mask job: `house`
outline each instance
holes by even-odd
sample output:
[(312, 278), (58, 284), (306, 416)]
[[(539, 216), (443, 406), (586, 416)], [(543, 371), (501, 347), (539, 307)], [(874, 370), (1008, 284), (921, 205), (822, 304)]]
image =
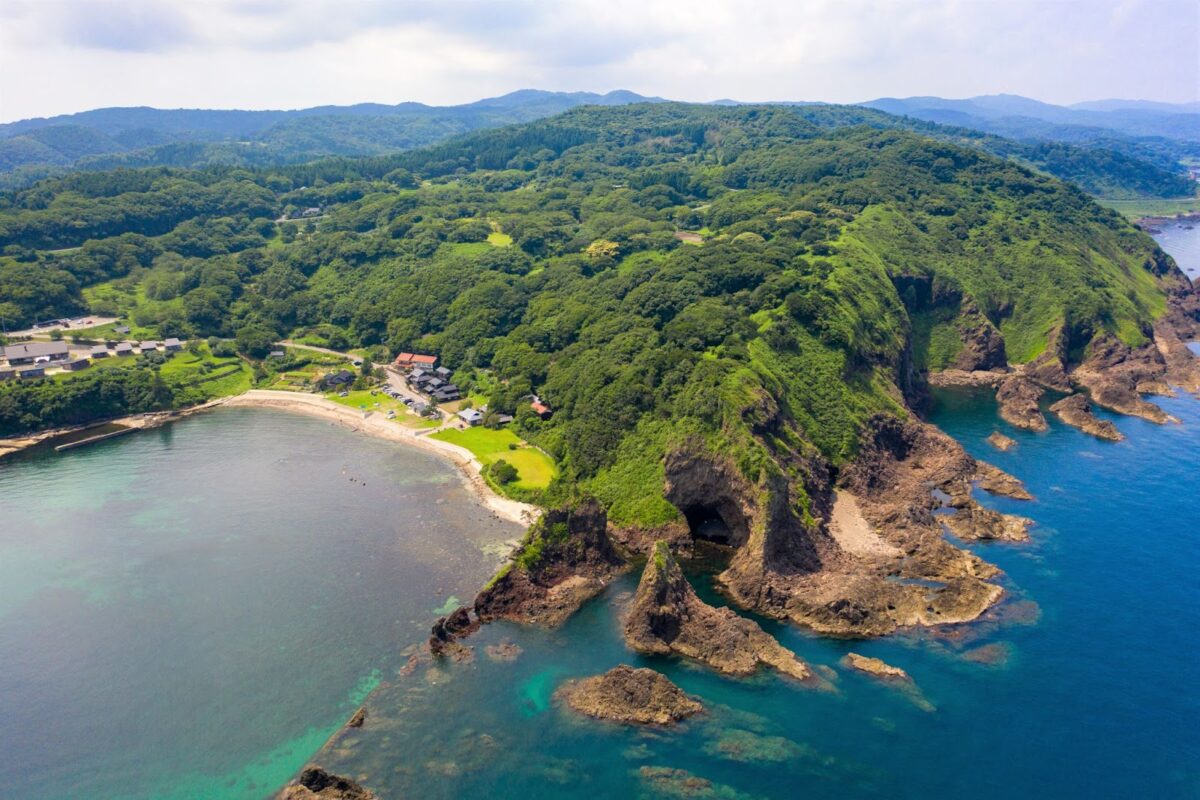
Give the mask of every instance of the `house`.
[(123, 336), (129, 334), (131, 329), (128, 325), (120, 325), (122, 326), (117, 326), (113, 329), (115, 333)]
[(182, 342), (178, 338), (170, 337), (163, 342), (164, 349), (168, 352), (176, 352), (182, 350), (183, 346)]
[(340, 370), (340, 371), (328, 374), (322, 377), (318, 383), (327, 387), (346, 386), (353, 383), (355, 379), (355, 374), (347, 370)]
[(100, 344), (92, 347), (89, 352), (89, 357), (93, 359), (104, 358), (108, 357), (109, 353), (106, 345)]
[(437, 375), (443, 379), (448, 380), (453, 371), (443, 366), (439, 366), (434, 370), (437, 374)]
[(403, 352), (396, 356), (392, 364), (398, 368), (404, 368), (421, 367), (431, 369), (437, 365), (438, 357), (433, 355)]
[(140, 353), (156, 352), (158, 348), (157, 342), (153, 341), (143, 341), (137, 346)]
[(3, 349), (3, 354), (10, 366), (16, 366), (32, 364), (36, 361), (61, 361), (69, 358), (69, 345), (64, 342), (26, 342), (9, 345)]
[(304, 218), (309, 218), (319, 216), (322, 214), (322, 208), (318, 207), (309, 207), (304, 209), (299, 213), (299, 217)]
[(70, 359), (62, 363), (62, 366), (65, 371), (80, 371), (87, 368), (91, 362), (89, 358), (85, 357)]
[(514, 420), (513, 416), (506, 414), (497, 414), (495, 420), (498, 425), (505, 425), (510, 423)]
[(543, 420), (548, 419), (552, 416), (552, 411), (548, 405), (547, 405), (538, 398), (534, 397), (530, 404), (530, 408)]
[(285, 351), (281, 350), (273, 350), (269, 352), (268, 357), (270, 359), (281, 359), (285, 358)]
[(0, 367), (0, 380), (6, 380), (14, 378), (16, 373), (16, 369), (9, 367)]
[(114, 350), (116, 357), (133, 355), (134, 351), (133, 343), (128, 342), (123, 342), (118, 344), (117, 344)]
[(481, 423), (484, 415), (479, 411), (475, 409), (464, 409), (458, 412), (457, 411), (457, 416), (469, 425), (473, 426)]
[(29, 379), (43, 377), (45, 374), (45, 368), (41, 366), (28, 366), (15, 370), (19, 379)]

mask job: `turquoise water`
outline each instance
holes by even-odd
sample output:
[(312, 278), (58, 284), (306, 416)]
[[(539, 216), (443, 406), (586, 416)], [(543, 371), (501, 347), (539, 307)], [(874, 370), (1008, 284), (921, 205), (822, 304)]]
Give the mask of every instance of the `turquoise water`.
[[(1107, 444), (1055, 423), (1044, 435), (1017, 431), (998, 420), (990, 397), (943, 393), (932, 418), (972, 451), (1023, 478), (1038, 501), (992, 503), (1035, 518), (1032, 544), (976, 546), (979, 554), (1004, 568), (1011, 598), (1004, 619), (974, 626), (965, 640), (942, 641), (912, 636), (860, 643), (817, 639), (791, 627), (765, 623), (786, 645), (811, 662), (837, 668), (836, 694), (803, 689), (770, 675), (734, 682), (674, 660), (640, 658), (626, 651), (619, 637), (619, 612), (635, 582), (629, 577), (554, 633), (493, 624), (473, 639), (475, 663), (422, 669), (379, 690), (369, 702), (372, 715), (364, 729), (338, 741), (319, 760), (336, 770), (364, 778), (384, 796), (525, 798), (588, 795), (599, 797), (663, 796), (653, 777), (674, 768), (708, 781), (705, 797), (1048, 797), (1200, 797), (1200, 663), (1196, 658), (1200, 635), (1200, 529), (1195, 505), (1200, 473), (1200, 402), (1186, 398), (1162, 401), (1184, 424), (1164, 428), (1136, 419), (1115, 419), (1129, 439)], [(672, 731), (641, 731), (572, 718), (552, 701), (564, 679), (602, 672), (621, 662), (655, 666), (707, 704), (711, 712)], [(838, 667), (838, 660), (850, 649), (908, 669), (935, 712), (923, 711), (910, 697)], [(513, 663), (490, 660), (484, 648), (506, 637), (525, 650)], [(1010, 453), (999, 453), (983, 441), (997, 428), (1020, 442)], [(977, 664), (967, 654), (986, 644), (1006, 657), (999, 665)]]
[(258, 410), (223, 410), (69, 452), (25, 454), (0, 464), (0, 797), (15, 798), (259, 798), (284, 783), (400, 661), (400, 649), (424, 636), (432, 616), (452, 595), (468, 598), (499, 562), (483, 549), (519, 534), (519, 528), (497, 522), (475, 502), (449, 467), (431, 455), (364, 437), (310, 418)]

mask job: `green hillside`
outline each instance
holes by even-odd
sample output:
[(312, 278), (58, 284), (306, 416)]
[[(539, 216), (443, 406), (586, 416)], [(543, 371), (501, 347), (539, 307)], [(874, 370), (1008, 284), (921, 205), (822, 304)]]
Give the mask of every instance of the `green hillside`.
[[(403, 349), (438, 353), (460, 383), (515, 417), (516, 432), (551, 455), (562, 469), (545, 496), (550, 500), (584, 488), (602, 498), (616, 523), (652, 525), (679, 514), (663, 498), (663, 455), (684, 443), (726, 456), (752, 484), (772, 472), (790, 477), (799, 514), (807, 514), (805, 464), (841, 464), (852, 456), (863, 421), (879, 411), (901, 414), (916, 372), (945, 364), (961, 347), (964, 328), (990, 325), (1002, 333), (1011, 360), (1029, 361), (1057, 340), (1068, 356), (1102, 331), (1140, 345), (1165, 307), (1166, 292), (1187, 282), (1151, 239), (1074, 187), (981, 152), (905, 131), (847, 124), (840, 110), (662, 105), (575, 110), (549, 120), (480, 133), (401, 156), (254, 171), (120, 172), (52, 181), (9, 196), (0, 220), (0, 239), (11, 253), (0, 269), (0, 297), (20, 297), (16, 284), (58, 276), (63, 306), (81, 303), (80, 287), (110, 280), (131, 289), (142, 324), (166, 336), (310, 337), (309, 341), (368, 348), (377, 361)], [(320, 221), (273, 226), (268, 219), (292, 205), (321, 205)], [(523, 399), (534, 391), (555, 410), (548, 420), (537, 419)], [(22, 418), (0, 390), (0, 421), (11, 429)], [(34, 313), (17, 299), (5, 305), (12, 317)], [(108, 237), (58, 254), (98, 230)]]

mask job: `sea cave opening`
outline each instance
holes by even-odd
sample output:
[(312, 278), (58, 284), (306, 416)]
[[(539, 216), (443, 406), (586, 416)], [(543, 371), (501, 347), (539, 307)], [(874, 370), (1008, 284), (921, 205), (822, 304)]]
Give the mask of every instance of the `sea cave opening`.
[(684, 514), (693, 538), (698, 541), (704, 541), (721, 545), (730, 546), (737, 543), (734, 530), (721, 514), (717, 507), (704, 505), (693, 505), (684, 509)]

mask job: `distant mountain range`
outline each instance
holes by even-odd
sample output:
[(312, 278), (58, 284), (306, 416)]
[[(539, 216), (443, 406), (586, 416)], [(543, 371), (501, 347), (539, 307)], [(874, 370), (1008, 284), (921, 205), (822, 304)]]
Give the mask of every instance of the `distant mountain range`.
[(958, 125), (1004, 136), (1047, 138), (1063, 141), (1085, 141), (1114, 133), (1137, 137), (1160, 137), (1200, 143), (1200, 103), (1172, 104), (1142, 101), (1104, 100), (1080, 103), (1066, 108), (1015, 95), (998, 94), (956, 100), (934, 97), (882, 98), (861, 104), (891, 113), (943, 124)]
[[(47, 118), (31, 119), (0, 125), (0, 188), (14, 188), (69, 171), (153, 166), (202, 167), (214, 165), (267, 166), (304, 162), (327, 156), (372, 156), (420, 147), (468, 132), (548, 117), (582, 105), (613, 105), (667, 101), (623, 90), (606, 93), (524, 90), (456, 106), (433, 106), (412, 102), (266, 111), (133, 108), (106, 108)], [(1200, 103), (1172, 104), (1133, 100), (1099, 100), (1066, 107), (1012, 95), (990, 95), (957, 100), (934, 97), (882, 98), (859, 105), (898, 116), (902, 120), (863, 117), (865, 124), (909, 127), (948, 139), (970, 139), (968, 143), (1016, 158), (1087, 186), (1090, 191), (1165, 196), (1187, 188), (1187, 183), (1165, 180), (1163, 174), (1182, 173), (1180, 158), (1200, 156)], [(1080, 159), (1094, 163), (1118, 161), (1123, 178), (1113, 182), (1111, 165), (1102, 180), (1091, 180), (1077, 168)], [(1016, 146), (972, 135), (985, 134), (1025, 144)], [(1148, 168), (1139, 180), (1127, 180), (1144, 164)], [(951, 126), (959, 131), (936, 129), (918, 123)], [(737, 106), (740, 101), (723, 99), (712, 104)], [(1077, 150), (1055, 149), (1048, 143), (1063, 143)], [(1073, 169), (1057, 169), (1052, 165), (1069, 163)]]

